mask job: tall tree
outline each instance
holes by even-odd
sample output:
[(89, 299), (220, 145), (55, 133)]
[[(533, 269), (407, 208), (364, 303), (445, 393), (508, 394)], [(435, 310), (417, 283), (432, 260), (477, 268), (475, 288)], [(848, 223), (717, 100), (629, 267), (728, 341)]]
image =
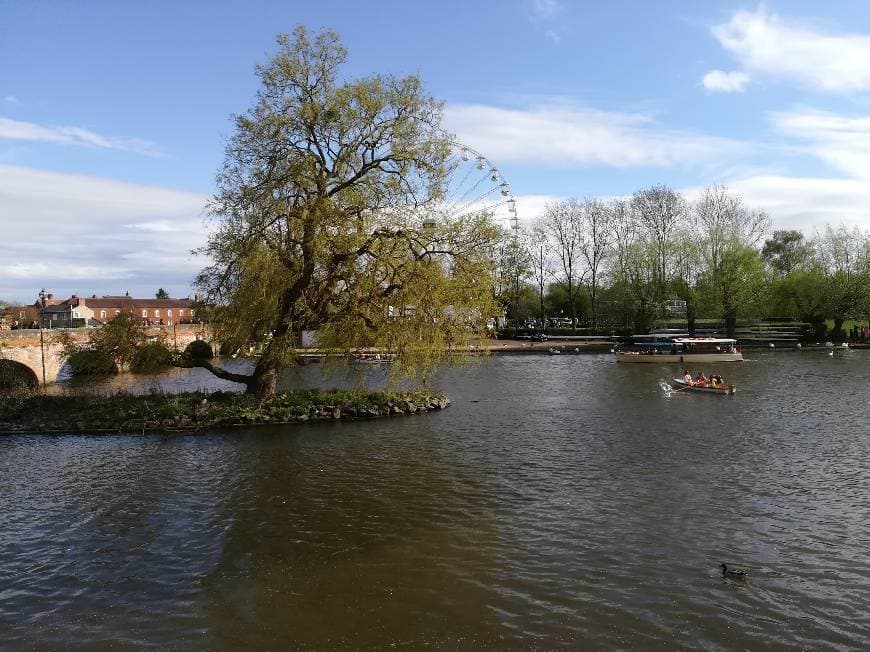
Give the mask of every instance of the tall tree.
[(769, 224), (769, 219), (765, 213), (747, 208), (740, 196), (729, 192), (724, 186), (712, 186), (704, 189), (701, 195), (691, 208), (698, 236), (698, 248), (704, 268), (704, 273), (721, 310), (729, 338), (735, 336), (737, 317), (741, 310), (755, 295), (745, 292), (738, 281), (743, 278), (757, 293), (760, 281), (756, 277), (758, 265), (754, 259), (758, 258), (755, 248), (762, 238)]
[(544, 298), (546, 289), (554, 276), (554, 268), (548, 246), (547, 231), (543, 222), (539, 221), (528, 234), (528, 247), (533, 263), (533, 279), (538, 290), (539, 304), (539, 323), (543, 331), (546, 319)]
[(773, 232), (772, 237), (764, 241), (761, 256), (777, 276), (784, 277), (792, 273), (797, 268), (806, 264), (812, 253), (811, 247), (805, 241), (803, 233), (797, 230), (778, 230)]
[(262, 85), (253, 108), (235, 118), (235, 132), (229, 141), (211, 209), (218, 226), (201, 252), (214, 261), (200, 273), (196, 283), (206, 302), (214, 305), (213, 322), (217, 339), (231, 349), (258, 345), (262, 351), (251, 374), (229, 372), (206, 361), (191, 361), (264, 397), (274, 392), (280, 370), (297, 359), (296, 349), (303, 331), (316, 331), (318, 345), (346, 351), (361, 346), (385, 347), (400, 353), (398, 370), (411, 371), (432, 365), (447, 355), (448, 345), (465, 343), (482, 329), (481, 320), (494, 313), (490, 256), (498, 231), (484, 213), (462, 218), (441, 214), (449, 166), (450, 141), (440, 127), (441, 105), (425, 93), (417, 76), (376, 75), (344, 82), (339, 76), (347, 54), (335, 32), (324, 31), (312, 37), (301, 26), (291, 35), (278, 36), (278, 52), (257, 70)]
[(155, 294), (156, 299), (167, 299), (169, 298), (169, 294), (165, 289), (161, 288), (159, 288)]
[(624, 326), (642, 332), (648, 330), (659, 311), (655, 296), (654, 280), (658, 263), (654, 251), (628, 202), (618, 200), (611, 204), (613, 248), (614, 253), (611, 276), (613, 284), (611, 292), (615, 302), (614, 311), (620, 318)]
[(572, 325), (576, 324), (577, 312), (576, 307), (577, 297), (582, 286), (582, 257), (583, 253), (582, 224), (584, 209), (575, 199), (568, 199), (547, 204), (541, 222), (544, 234), (552, 246), (561, 271), (561, 281), (566, 287)]
[(862, 316), (867, 313), (870, 294), (867, 287), (870, 280), (870, 234), (856, 226), (851, 229), (843, 225), (834, 228), (827, 224), (824, 231), (817, 234), (812, 243), (816, 261), (826, 279), (827, 313), (833, 321), (832, 338), (839, 340), (844, 337), (842, 326), (845, 320)]
[(673, 190), (663, 185), (657, 185), (637, 192), (632, 196), (631, 207), (639, 227), (647, 241), (655, 261), (652, 282), (657, 311), (662, 311), (668, 292), (673, 270), (672, 266), (674, 258), (673, 237), (686, 218), (686, 203), (682, 196)]
[(606, 205), (598, 200), (587, 198), (582, 205), (580, 228), (580, 251), (586, 266), (586, 274), (589, 280), (591, 323), (594, 330), (597, 326), (597, 305), (598, 291), (604, 264), (609, 254), (612, 236), (612, 225), (615, 207)]
[(496, 251), (495, 272), (496, 277), (494, 285), (496, 296), (505, 307), (510, 306), (508, 314), (518, 327), (522, 315), (521, 290), (532, 276), (534, 267), (532, 257), (525, 240), (520, 231), (515, 231), (511, 234), (503, 237)]

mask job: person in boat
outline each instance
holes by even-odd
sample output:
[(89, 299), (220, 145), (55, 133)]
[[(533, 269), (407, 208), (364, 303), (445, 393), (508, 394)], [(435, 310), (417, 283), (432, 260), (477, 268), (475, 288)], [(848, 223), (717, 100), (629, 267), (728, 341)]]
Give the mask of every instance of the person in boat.
[(700, 371), (696, 379), (694, 384), (700, 387), (706, 387), (708, 384), (708, 380), (703, 373), (703, 371)]
[(717, 374), (711, 374), (709, 385), (710, 387), (715, 388), (719, 383)]
[(685, 370), (684, 373), (684, 377), (683, 379), (684, 383), (690, 386), (694, 384), (694, 382), (692, 378), (692, 376), (689, 370)]

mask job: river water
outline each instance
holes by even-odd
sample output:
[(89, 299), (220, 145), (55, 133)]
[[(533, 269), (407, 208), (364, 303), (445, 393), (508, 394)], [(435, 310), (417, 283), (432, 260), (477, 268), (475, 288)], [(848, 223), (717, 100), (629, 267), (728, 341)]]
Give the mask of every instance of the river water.
[[(866, 649), (870, 643), (870, 425), (866, 405), (870, 351), (750, 353), (753, 360), (718, 369), (739, 387), (735, 398), (664, 393), (658, 383), (680, 370), (658, 365), (617, 365), (609, 355), (501, 356), (441, 372), (433, 383), (451, 396), (454, 405), (438, 413), (350, 423), (325, 423), (163, 436), (0, 436), (0, 647), (311, 648), (375, 647), (472, 649), (565, 648), (723, 649), (750, 648)], [(163, 378), (164, 387), (212, 384), (197, 370)], [(723, 561), (749, 571), (747, 581), (724, 580), (718, 566)], [(308, 366), (290, 384), (322, 384), (321, 369)], [(341, 386), (353, 381), (341, 375), (324, 383)], [(155, 381), (128, 381), (145, 390)]]

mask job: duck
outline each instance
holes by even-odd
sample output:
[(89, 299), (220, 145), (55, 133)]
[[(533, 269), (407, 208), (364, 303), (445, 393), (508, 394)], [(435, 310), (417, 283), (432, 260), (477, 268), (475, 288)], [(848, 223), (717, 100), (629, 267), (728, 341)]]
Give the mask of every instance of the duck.
[(722, 573), (723, 577), (732, 578), (747, 578), (747, 572), (742, 570), (737, 570), (729, 569), (725, 563), (719, 564), (722, 569)]

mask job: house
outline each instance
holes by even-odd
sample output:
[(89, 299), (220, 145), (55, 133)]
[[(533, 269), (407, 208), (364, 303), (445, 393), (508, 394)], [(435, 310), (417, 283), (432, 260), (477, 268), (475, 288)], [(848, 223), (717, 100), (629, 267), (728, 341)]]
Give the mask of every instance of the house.
[(102, 325), (122, 312), (130, 313), (140, 318), (147, 325), (162, 325), (171, 326), (177, 324), (192, 323), (195, 317), (193, 301), (189, 299), (136, 299), (126, 294), (122, 296), (82, 297), (73, 294), (68, 300), (55, 300), (51, 295), (47, 295), (44, 310), (38, 300), (33, 307), (42, 312), (42, 325), (47, 328), (67, 328)]
[(39, 310), (30, 305), (20, 306), (11, 305), (0, 309), (0, 329), (11, 329), (37, 327), (39, 319)]
[(99, 297), (93, 296), (84, 300), (89, 309), (94, 310), (93, 319), (102, 324), (106, 322), (122, 312), (128, 312), (140, 317), (147, 325), (170, 325), (192, 323), (195, 318), (195, 312), (192, 300), (187, 298), (181, 299), (138, 299), (125, 295), (123, 296), (107, 296)]

